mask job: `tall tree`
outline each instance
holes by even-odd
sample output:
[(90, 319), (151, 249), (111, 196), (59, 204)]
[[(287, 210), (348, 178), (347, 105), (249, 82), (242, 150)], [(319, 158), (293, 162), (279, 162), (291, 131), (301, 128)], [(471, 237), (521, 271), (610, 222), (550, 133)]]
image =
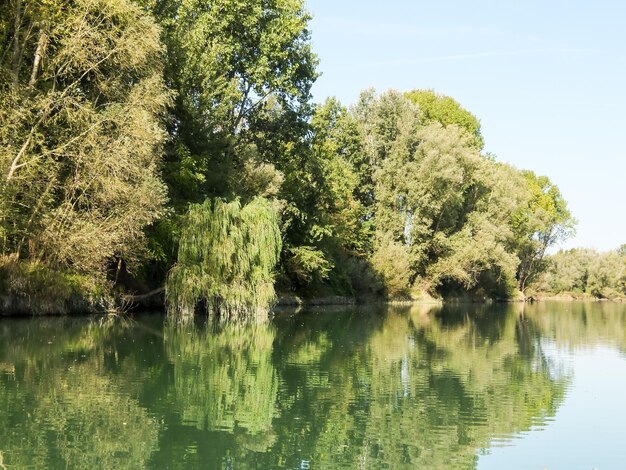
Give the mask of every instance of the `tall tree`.
[(527, 204), (519, 209), (513, 217), (514, 230), (517, 232), (516, 250), (520, 259), (517, 277), (518, 281), (518, 288), (523, 292), (527, 287), (529, 282), (545, 269), (545, 256), (548, 249), (573, 234), (576, 221), (572, 216), (562, 195), (556, 185), (551, 182), (549, 178), (537, 175), (531, 171), (525, 170), (521, 172), (525, 179), (527, 190), (529, 195)]
[[(230, 183), (239, 179), (243, 173), (255, 170), (257, 165), (245, 166), (245, 162), (256, 159), (255, 135), (250, 125), (264, 109), (270, 97), (274, 98), (283, 112), (291, 112), (306, 118), (311, 85), (316, 77), (315, 68), (317, 61), (311, 50), (308, 23), (310, 18), (301, 0), (232, 1), (228, 0), (158, 0), (154, 8), (156, 17), (164, 28), (164, 40), (168, 50), (167, 82), (176, 92), (176, 100), (170, 118), (170, 144), (167, 177), (175, 197), (181, 198), (183, 203), (214, 195), (230, 197), (237, 194), (237, 187)], [(270, 157), (261, 155), (259, 161)]]
[(310, 88), (317, 75), (315, 71), (317, 60), (311, 49), (308, 25), (310, 18), (302, 0), (233, 1), (227, 0), (158, 0), (149, 3), (164, 32), (163, 39), (167, 49), (166, 82), (177, 94), (168, 119), (169, 137), (165, 160), (164, 177), (170, 189), (174, 210), (172, 216), (162, 221), (152, 234), (153, 252), (169, 266), (176, 261), (179, 217), (184, 217), (190, 203), (201, 204), (208, 198), (240, 199), (244, 205), (258, 196), (291, 200), (293, 192), (280, 192), (287, 171), (300, 167), (307, 154), (309, 131), (307, 120), (310, 114)]
[(160, 30), (149, 15), (128, 0), (74, 0), (70, 2), (13, 0), (4, 4), (0, 24), (0, 245), (3, 254), (41, 260), (54, 266), (69, 267), (80, 271), (99, 272), (113, 256), (133, 258), (142, 250), (143, 229), (161, 215), (166, 198), (165, 188), (157, 174), (164, 134), (159, 122), (169, 98), (162, 80), (163, 50), (159, 41)]
[[(530, 217), (528, 213), (534, 207), (527, 179), (516, 169), (496, 162), (480, 154), (478, 121), (454, 101), (430, 92), (413, 92), (405, 95), (391, 91), (378, 96), (368, 90), (363, 94), (353, 112), (359, 126), (370, 173), (363, 176), (360, 186), (369, 186), (374, 196), (373, 220), (377, 231), (378, 250), (389, 251), (390, 242), (402, 244), (408, 252), (411, 282), (419, 281), (432, 288), (448, 288), (456, 286), (460, 290), (481, 290), (488, 296), (507, 296), (514, 290), (516, 272), (520, 261), (518, 253), (513, 247), (521, 237), (543, 236), (549, 247), (558, 231), (556, 225), (553, 232), (537, 235), (537, 230), (519, 224), (519, 216)], [(389, 256), (375, 255), (373, 259), (383, 262), (380, 272), (392, 272), (384, 265)]]
[[(362, 144), (353, 118), (336, 99), (330, 99), (315, 108), (311, 121), (311, 145), (305, 154), (306, 158), (301, 165), (294, 166), (286, 171), (283, 195), (288, 204), (285, 216), (287, 251), (285, 258), (287, 271), (297, 285), (308, 285), (315, 281), (337, 280), (348, 257), (362, 257), (370, 250), (372, 233), (365, 219), (364, 207), (359, 200), (359, 177), (352, 160), (361, 150)], [(352, 289), (346, 285), (348, 291)]]

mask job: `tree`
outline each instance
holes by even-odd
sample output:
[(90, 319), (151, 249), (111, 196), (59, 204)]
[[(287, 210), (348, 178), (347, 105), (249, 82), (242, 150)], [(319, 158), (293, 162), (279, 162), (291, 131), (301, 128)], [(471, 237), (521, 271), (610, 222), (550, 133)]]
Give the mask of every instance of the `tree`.
[(434, 280), (442, 280), (459, 285), (466, 291), (476, 291), (485, 297), (506, 298), (512, 296), (516, 284), (515, 277), (519, 259), (510, 247), (514, 241), (515, 234), (511, 224), (511, 218), (526, 201), (524, 181), (518, 170), (508, 165), (481, 158), (473, 177), (472, 190), (466, 194), (462, 228), (449, 237), (447, 250), (428, 268), (429, 276)]
[[(256, 166), (246, 167), (245, 163), (251, 159), (269, 163), (267, 155), (254, 156), (256, 139), (250, 124), (262, 113), (270, 98), (275, 99), (283, 112), (306, 117), (310, 88), (316, 76), (315, 69), (317, 61), (311, 51), (308, 24), (310, 18), (301, 0), (272, 0), (263, 2), (218, 0), (163, 0), (155, 3), (154, 13), (164, 29), (164, 41), (168, 50), (167, 84), (176, 91), (175, 105), (171, 110), (169, 130), (170, 143), (166, 176), (175, 196), (182, 199), (183, 206), (186, 201), (201, 202), (206, 195), (231, 197), (237, 195), (237, 189), (228, 184)], [(186, 188), (179, 187), (181, 182), (189, 183)]]
[(572, 216), (562, 195), (557, 186), (544, 176), (538, 176), (531, 171), (525, 170), (521, 172), (525, 179), (529, 195), (527, 204), (519, 209), (513, 217), (513, 225), (517, 236), (516, 249), (520, 262), (517, 277), (519, 290), (524, 291), (530, 281), (545, 268), (544, 258), (549, 248), (573, 235), (576, 221)]
[(420, 279), (433, 288), (459, 287), (466, 291), (482, 287), (487, 289), (486, 295), (510, 295), (518, 260), (509, 247), (512, 242), (511, 216), (523, 203), (523, 186), (517, 170), (483, 157), (476, 146), (473, 136), (454, 123), (443, 126), (437, 119), (423, 124), (422, 110), (402, 94), (391, 91), (377, 97), (368, 91), (364, 93), (354, 111), (358, 120), (372, 173), (371, 179), (375, 202), (374, 220), (378, 244), (388, 236), (408, 249), (411, 274), (408, 280), (413, 283)]
[(596, 298), (606, 298), (610, 299), (623, 298), (626, 294), (626, 260), (620, 246), (616, 251), (600, 252), (590, 249), (573, 249), (559, 252), (545, 258), (547, 269), (533, 280), (530, 284), (533, 290), (555, 294), (587, 294)]
[(389, 233), (381, 234), (377, 241), (376, 248), (372, 255), (371, 260), (373, 268), (381, 276), (385, 290), (385, 295), (390, 298), (410, 298), (410, 289), (412, 273), (410, 263), (410, 254), (406, 246), (402, 243), (395, 241)]
[(599, 256), (594, 257), (589, 267), (588, 285), (587, 289), (589, 293), (598, 298), (611, 298), (626, 294), (623, 283), (626, 276), (626, 268), (624, 259), (615, 251), (604, 253)]
[(281, 251), (281, 240), (276, 211), (266, 199), (258, 198), (242, 207), (238, 200), (228, 203), (218, 199), (191, 206), (185, 218), (178, 249), (178, 261), (169, 274), (166, 286), (166, 298), (170, 310), (184, 316), (193, 315), (200, 305), (210, 315), (226, 320), (234, 319), (240, 316), (266, 313), (274, 297), (274, 285), (273, 272)]
[(444, 126), (455, 125), (463, 129), (472, 137), (471, 142), (478, 150), (482, 150), (484, 146), (484, 140), (481, 133), (480, 122), (473, 114), (463, 108), (457, 101), (450, 97), (436, 93), (432, 90), (413, 90), (405, 93), (405, 96), (420, 109), (422, 122), (426, 124), (434, 122), (438, 122)]
[(571, 249), (573, 250), (560, 251), (546, 258), (547, 268), (533, 280), (529, 284), (535, 290), (557, 294), (567, 292), (583, 293), (587, 292), (590, 265), (593, 259), (600, 255), (595, 250), (585, 249)]
[(43, 261), (52, 267), (65, 267), (84, 272), (101, 273), (113, 257), (135, 259), (142, 253), (143, 229), (161, 215), (166, 198), (165, 187), (157, 174), (164, 134), (159, 121), (169, 99), (162, 80), (162, 52), (158, 28), (152, 19), (128, 0), (76, 0), (71, 2), (12, 0), (10, 9), (0, 17), (1, 58), (0, 67), (0, 226), (2, 254)]
[(297, 165), (295, 159), (289, 168), (283, 167), (285, 172), (285, 184), (280, 196), (287, 202), (284, 219), (285, 235), (285, 248), (284, 265), (292, 285), (312, 289), (319, 288), (321, 283), (328, 282), (338, 293), (354, 295), (354, 288), (348, 266), (355, 258), (364, 258), (371, 250), (372, 237), (371, 224), (367, 222), (367, 210), (360, 201), (359, 173), (352, 160), (363, 148), (354, 119), (336, 99), (329, 99), (316, 107), (310, 125), (312, 133), (309, 149), (302, 149), (305, 158)]
[(184, 218), (190, 204), (200, 204), (207, 198), (221, 197), (227, 202), (239, 198), (243, 206), (258, 196), (284, 200), (283, 207), (292, 202), (295, 192), (281, 191), (289, 172), (296, 170), (307, 155), (309, 129), (307, 120), (310, 115), (310, 88), (317, 75), (315, 71), (317, 60), (311, 49), (308, 25), (310, 18), (302, 0), (271, 0), (262, 2), (219, 0), (161, 0), (153, 2), (152, 10), (163, 29), (163, 40), (167, 49), (166, 83), (177, 93), (168, 117), (169, 138), (165, 156), (164, 178), (169, 187), (174, 212), (151, 232), (154, 253), (159, 255), (156, 272), (163, 272), (176, 261), (179, 219)]

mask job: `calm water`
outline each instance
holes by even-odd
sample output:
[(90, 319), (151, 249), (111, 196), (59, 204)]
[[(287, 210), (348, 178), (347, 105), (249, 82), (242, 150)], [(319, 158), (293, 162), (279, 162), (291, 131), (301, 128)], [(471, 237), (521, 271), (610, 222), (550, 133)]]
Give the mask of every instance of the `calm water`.
[(160, 316), (142, 316), (131, 321), (105, 321), (86, 318), (0, 319), (0, 468), (102, 468), (331, 469), (340, 468), (515, 469), (626, 469), (626, 306), (611, 304), (545, 304), (537, 305), (438, 307), (420, 305), (382, 309), (330, 310), (279, 316), (268, 324), (218, 327), (201, 323), (182, 327), (169, 324)]

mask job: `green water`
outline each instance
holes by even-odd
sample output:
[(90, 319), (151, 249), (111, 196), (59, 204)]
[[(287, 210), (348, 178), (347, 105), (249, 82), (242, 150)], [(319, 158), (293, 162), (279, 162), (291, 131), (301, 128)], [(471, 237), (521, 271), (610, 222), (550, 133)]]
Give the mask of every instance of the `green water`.
[(184, 326), (170, 325), (159, 315), (144, 315), (132, 320), (116, 321), (83, 318), (0, 319), (0, 468), (102, 468), (331, 469), (340, 468), (513, 469), (620, 469), (626, 466), (623, 438), (626, 427), (626, 306), (615, 304), (562, 304), (438, 307), (421, 305), (374, 309), (330, 310), (280, 315), (267, 324), (216, 326), (200, 322)]

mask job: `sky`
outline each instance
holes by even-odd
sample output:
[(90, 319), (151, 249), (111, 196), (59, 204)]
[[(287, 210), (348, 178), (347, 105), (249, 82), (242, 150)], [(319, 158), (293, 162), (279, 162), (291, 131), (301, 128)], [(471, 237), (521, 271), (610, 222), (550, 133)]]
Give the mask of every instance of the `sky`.
[(307, 7), (314, 16), (311, 24), (313, 48), (320, 61), (318, 69), (322, 74), (313, 87), (314, 102), (320, 102), (333, 95), (346, 105), (355, 103), (361, 90), (372, 87), (381, 92), (391, 88), (402, 91), (427, 88), (454, 98), (480, 119), (486, 151), (494, 153), (499, 160), (546, 175), (559, 187), (578, 223), (576, 236), (563, 244), (563, 249), (581, 246), (605, 250), (613, 249), (626, 242), (626, 219), (623, 208), (626, 197), (626, 146), (623, 141), (626, 134), (626, 2), (602, 0), (528, 0), (419, 1), (401, 0), (307, 0)]

